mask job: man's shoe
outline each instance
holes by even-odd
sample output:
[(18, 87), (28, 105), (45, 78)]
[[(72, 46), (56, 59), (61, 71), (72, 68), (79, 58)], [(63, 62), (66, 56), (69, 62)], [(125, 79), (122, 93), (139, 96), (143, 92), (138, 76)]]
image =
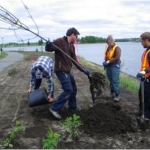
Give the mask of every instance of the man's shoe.
[(72, 109), (73, 108), (68, 108), (68, 110), (75, 111), (81, 111), (81, 107), (77, 106), (76, 108)]
[(115, 102), (119, 102), (120, 98), (119, 96), (115, 96), (114, 99)]
[(111, 93), (108, 95), (107, 96), (108, 99), (115, 98), (115, 94), (113, 93)]
[(50, 107), (49, 110), (53, 115), (55, 118), (60, 119), (61, 119), (61, 117), (59, 113), (55, 111), (53, 111)]
[(81, 111), (81, 107), (78, 106), (75, 110), (77, 111)]

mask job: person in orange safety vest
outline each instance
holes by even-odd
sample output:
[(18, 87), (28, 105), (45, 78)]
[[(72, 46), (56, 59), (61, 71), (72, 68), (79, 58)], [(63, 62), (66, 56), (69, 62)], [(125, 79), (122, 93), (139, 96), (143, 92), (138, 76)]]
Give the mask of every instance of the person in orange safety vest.
[(118, 102), (120, 99), (119, 95), (120, 91), (119, 83), (120, 67), (121, 62), (120, 60), (121, 54), (121, 50), (119, 46), (115, 44), (113, 37), (110, 34), (107, 38), (107, 45), (105, 49), (105, 62), (104, 60), (103, 65), (106, 70), (107, 77), (110, 83), (110, 95), (109, 93), (108, 98), (113, 98), (114, 101)]
[[(144, 52), (141, 58), (141, 66), (140, 71), (137, 75), (137, 78), (140, 78), (144, 83), (144, 112), (145, 118), (150, 119), (150, 32), (146, 32), (142, 33), (140, 37), (141, 41), (141, 43), (146, 50)], [(141, 117), (142, 113), (142, 106), (141, 102), (142, 98), (141, 90), (141, 86), (140, 85), (139, 94), (139, 114)]]

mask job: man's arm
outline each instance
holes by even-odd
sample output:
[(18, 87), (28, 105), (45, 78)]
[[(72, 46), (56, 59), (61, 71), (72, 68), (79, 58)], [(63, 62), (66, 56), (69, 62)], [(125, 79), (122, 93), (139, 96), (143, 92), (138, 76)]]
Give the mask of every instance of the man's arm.
[[(146, 73), (150, 73), (150, 67), (145, 70)], [(150, 66), (150, 52), (148, 55), (148, 60)]]
[(53, 96), (54, 92), (54, 85), (53, 81), (52, 76), (50, 76), (45, 79), (47, 79), (48, 91), (52, 98), (53, 98), (54, 94)]
[(110, 65), (112, 62), (112, 64), (118, 62), (120, 60), (121, 54), (121, 49), (117, 46), (115, 51), (114, 58), (109, 61)]
[(58, 40), (54, 40), (53, 42), (50, 42), (50, 44), (46, 44), (45, 49), (45, 51), (52, 52), (58, 50), (54, 45), (53, 47), (53, 44), (59, 47), (59, 43)]
[(36, 78), (34, 73), (31, 67), (30, 74), (30, 88), (33, 88), (34, 87)]
[(27, 89), (27, 93), (30, 93), (33, 89), (35, 84), (35, 80), (36, 78), (34, 73), (32, 69), (34, 68), (31, 68), (30, 71), (30, 86), (28, 90)]

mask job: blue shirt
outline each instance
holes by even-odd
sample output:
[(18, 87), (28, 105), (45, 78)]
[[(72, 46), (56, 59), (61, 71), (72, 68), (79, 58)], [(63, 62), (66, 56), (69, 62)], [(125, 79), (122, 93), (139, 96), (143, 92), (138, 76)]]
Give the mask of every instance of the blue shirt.
[(35, 74), (38, 68), (42, 73), (44, 78), (46, 78), (47, 82), (48, 88), (49, 93), (52, 94), (54, 90), (54, 85), (52, 77), (54, 70), (53, 72), (54, 68), (54, 63), (52, 59), (50, 57), (46, 56), (40, 56), (34, 63), (31, 68), (30, 71), (30, 87), (34, 88), (33, 87), (35, 86), (35, 82), (36, 78)]

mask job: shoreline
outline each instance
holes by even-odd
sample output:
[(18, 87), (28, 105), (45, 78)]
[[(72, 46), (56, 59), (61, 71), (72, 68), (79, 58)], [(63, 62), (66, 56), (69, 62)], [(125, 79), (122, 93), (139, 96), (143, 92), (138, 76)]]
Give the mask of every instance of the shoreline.
[[(121, 73), (129, 77), (134, 78), (135, 79), (138, 80), (135, 76), (125, 73), (124, 72), (120, 70), (120, 73)], [(96, 63), (87, 60), (89, 62), (94, 64), (103, 68), (103, 66)], [(86, 60), (86, 59), (85, 59)]]
[[(93, 65), (100, 66), (102, 69), (103, 67), (103, 66), (94, 62), (88, 60), (81, 56), (78, 56), (81, 58), (79, 59), (83, 59), (90, 63), (95, 64)], [(120, 70), (120, 74), (121, 73), (127, 76), (135, 79), (138, 80), (135, 76), (128, 74)], [(9, 52), (20, 52), (22, 53), (23, 52), (28, 53), (32, 53), (37, 51), (26, 51), (16, 50), (18, 51), (13, 50)], [(43, 53), (48, 53), (45, 51), (43, 51)], [(38, 53), (42, 52), (40, 51), (36, 52)], [(52, 52), (51, 52), (52, 54), (54, 53)], [(8, 52), (10, 51), (6, 51)]]

